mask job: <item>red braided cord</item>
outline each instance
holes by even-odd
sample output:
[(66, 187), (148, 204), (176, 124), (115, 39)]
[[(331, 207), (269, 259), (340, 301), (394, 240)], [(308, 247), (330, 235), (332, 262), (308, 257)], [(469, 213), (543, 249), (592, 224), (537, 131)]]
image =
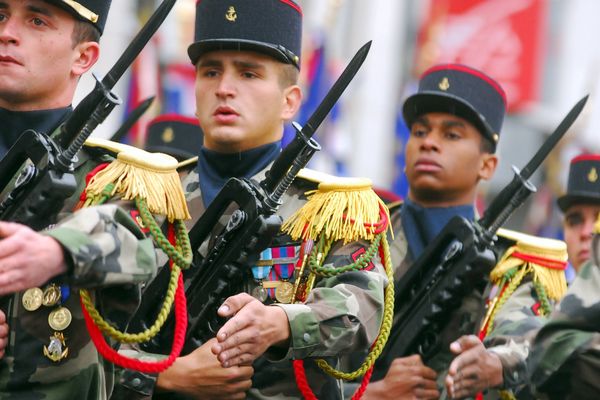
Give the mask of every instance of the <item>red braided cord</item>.
[[(92, 340), (100, 354), (109, 361), (121, 367), (145, 373), (158, 373), (163, 371), (172, 365), (176, 358), (180, 355), (185, 339), (185, 333), (187, 329), (187, 307), (182, 274), (180, 274), (177, 288), (175, 296), (175, 315), (176, 323), (171, 354), (168, 358), (158, 362), (147, 362), (123, 356), (108, 345), (100, 330), (94, 323), (82, 302), (81, 305), (86, 325)], [(169, 223), (168, 238), (173, 245), (175, 241), (173, 225)], [(172, 260), (169, 265), (172, 266)]]
[(308, 383), (305, 372), (303, 360), (293, 360), (293, 366), (297, 385), (302, 395), (305, 400), (317, 400)]
[(360, 386), (353, 395), (351, 399), (353, 400), (357, 400), (361, 399), (363, 395), (366, 390), (368, 385), (370, 382), (371, 376), (373, 372), (374, 366), (372, 366), (366, 373), (363, 378)]
[(538, 264), (551, 269), (564, 270), (567, 268), (567, 261), (560, 261), (553, 259), (548, 258), (539, 256), (535, 256), (515, 251), (511, 255), (520, 259)]

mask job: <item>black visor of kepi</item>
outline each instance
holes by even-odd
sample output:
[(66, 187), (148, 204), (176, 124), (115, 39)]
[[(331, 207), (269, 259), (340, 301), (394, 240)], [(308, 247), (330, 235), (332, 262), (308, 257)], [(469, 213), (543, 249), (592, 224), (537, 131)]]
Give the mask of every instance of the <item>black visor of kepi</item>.
[(49, 3), (53, 4), (65, 10), (78, 19), (83, 21), (88, 22), (98, 29), (101, 35), (102, 34), (105, 26), (111, 3), (111, 0), (44, 0)]
[(418, 117), (426, 113), (435, 112), (449, 113), (463, 118), (471, 123), (492, 143), (495, 151), (506, 110), (506, 97), (503, 90), (499, 84), (491, 78), (480, 71), (460, 64), (447, 64), (433, 67), (425, 72), (420, 80), (418, 92), (406, 99), (403, 108), (403, 115), (406, 123), (410, 127)]
[(188, 54), (193, 64), (196, 64), (201, 55), (208, 52), (218, 50), (246, 50), (259, 52), (273, 57), (281, 62), (291, 64), (299, 68), (300, 64), (302, 25), (302, 11), (299, 5), (291, 0), (233, 0), (226, 2), (218, 0), (199, 0), (196, 5), (195, 39), (193, 44), (188, 47)]

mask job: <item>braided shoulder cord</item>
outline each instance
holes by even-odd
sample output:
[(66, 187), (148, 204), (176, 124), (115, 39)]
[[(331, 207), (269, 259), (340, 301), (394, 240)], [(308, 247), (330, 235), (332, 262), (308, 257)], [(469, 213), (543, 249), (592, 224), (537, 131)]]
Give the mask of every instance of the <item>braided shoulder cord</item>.
[[(374, 241), (381, 242), (380, 256), (383, 262), (388, 282), (384, 295), (384, 311), (380, 333), (366, 358), (358, 369), (355, 371), (348, 373), (337, 370), (332, 367), (323, 359), (317, 359), (317, 364), (323, 371), (338, 379), (351, 380), (363, 375), (372, 368), (375, 362), (382, 352), (390, 333), (392, 325), (394, 304), (394, 285), (393, 268), (387, 238), (382, 237), (386, 233), (381, 233)], [(367, 262), (370, 262), (370, 257)]]
[(313, 248), (309, 260), (309, 266), (311, 271), (318, 275), (331, 277), (350, 271), (357, 271), (365, 269), (372, 260), (376, 253), (379, 246), (382, 241), (382, 237), (386, 233), (381, 233), (376, 236), (367, 250), (355, 262), (344, 266), (331, 268), (321, 266), (318, 254), (322, 254), (321, 261), (325, 258), (331, 248), (332, 242), (331, 240), (325, 241), (322, 236), (319, 241), (319, 244)]
[[(169, 283), (164, 301), (156, 320), (151, 327), (142, 332), (133, 334), (120, 331), (111, 326), (99, 313), (93, 304), (89, 292), (85, 289), (80, 289), (81, 302), (92, 320), (102, 332), (110, 337), (123, 343), (136, 343), (148, 341), (158, 333), (164, 324), (171, 310), (174, 300), (182, 265), (184, 269), (188, 268), (192, 261), (192, 253), (185, 225), (181, 220), (175, 220), (176, 238), (176, 247), (172, 245), (162, 232), (148, 208), (145, 200), (136, 197), (136, 205), (141, 214), (142, 221), (149, 229), (152, 236), (161, 249), (166, 253), (173, 262), (171, 270)], [(97, 203), (90, 203), (86, 200), (86, 206), (93, 204), (102, 204), (110, 198), (112, 184), (109, 184), (96, 199)], [(178, 251), (178, 247), (182, 249), (182, 253)]]
[(492, 330), (497, 312), (501, 309), (508, 299), (517, 288), (530, 269), (526, 268), (521, 268), (510, 280), (506, 289), (502, 293), (490, 317), (488, 325), (486, 332), (486, 336)]
[(550, 304), (548, 296), (544, 287), (538, 280), (534, 280), (533, 284), (536, 292), (540, 301), (540, 303), (543, 313), (542, 315), (548, 315), (552, 312), (552, 308)]

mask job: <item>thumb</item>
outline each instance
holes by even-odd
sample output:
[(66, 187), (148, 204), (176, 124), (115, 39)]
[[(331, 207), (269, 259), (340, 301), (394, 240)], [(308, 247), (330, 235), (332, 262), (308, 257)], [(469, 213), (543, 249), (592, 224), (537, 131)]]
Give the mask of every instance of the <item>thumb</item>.
[(229, 317), (234, 315), (247, 304), (253, 301), (257, 301), (253, 297), (245, 293), (243, 293), (227, 298), (219, 308), (218, 311), (218, 315), (222, 317)]

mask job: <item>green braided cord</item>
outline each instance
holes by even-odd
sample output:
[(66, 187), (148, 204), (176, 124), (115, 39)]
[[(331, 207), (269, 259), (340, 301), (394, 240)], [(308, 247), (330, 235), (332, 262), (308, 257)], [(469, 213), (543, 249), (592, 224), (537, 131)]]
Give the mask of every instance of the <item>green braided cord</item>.
[(362, 270), (365, 269), (372, 260), (375, 255), (385, 233), (385, 232), (376, 236), (366, 252), (361, 255), (355, 262), (344, 266), (331, 268), (332, 267), (324, 267), (320, 265), (317, 259), (317, 254), (320, 253), (325, 255), (326, 251), (322, 251), (321, 247), (326, 247), (327, 253), (331, 246), (331, 241), (328, 241), (326, 246), (322, 245), (323, 239), (320, 238), (319, 245), (315, 247), (311, 253), (309, 260), (309, 266), (311, 271), (318, 275), (325, 276), (335, 276), (345, 272)]
[(381, 241), (385, 260), (382, 260), (384, 264), (385, 270), (388, 280), (388, 284), (385, 290), (384, 311), (380, 333), (375, 343), (367, 356), (359, 368), (355, 371), (346, 373), (335, 369), (328, 364), (325, 360), (321, 359), (316, 360), (317, 365), (326, 373), (338, 379), (353, 380), (360, 376), (364, 375), (373, 365), (382, 352), (391, 331), (394, 311), (394, 283), (393, 268), (387, 238), (385, 238)]
[(164, 235), (150, 212), (144, 199), (136, 198), (136, 204), (143, 222), (149, 229), (153, 237), (159, 246), (169, 257), (173, 262), (185, 270), (192, 264), (192, 252), (185, 224), (180, 220), (175, 220), (176, 236), (178, 240), (178, 244), (182, 247), (183, 255), (174, 246), (170, 244), (168, 240)]
[[(181, 268), (174, 262), (171, 269), (170, 278), (166, 296), (160, 311), (154, 324), (143, 332), (132, 334), (122, 332), (117, 330), (106, 322), (94, 306), (88, 291), (84, 289), (80, 289), (80, 296), (83, 304), (93, 321), (103, 333), (123, 343), (138, 343), (147, 341), (154, 337), (161, 329), (169, 314), (173, 304)], [(189, 249), (188, 252), (191, 260), (191, 247), (185, 226), (181, 220), (175, 220), (176, 231), (176, 243), (178, 248), (182, 247)], [(102, 204), (110, 199), (114, 184), (108, 184), (98, 197), (86, 197), (86, 206), (97, 204)], [(136, 203), (142, 217), (143, 223), (147, 226), (152, 226), (157, 227), (155, 220), (148, 210), (144, 200), (137, 198)], [(158, 230), (162, 238), (166, 239), (159, 228)], [(167, 241), (179, 256), (179, 252)], [(158, 243), (158, 240), (151, 229), (154, 238)], [(181, 256), (177, 258), (185, 261)], [(143, 209), (147, 213), (142, 213)]]
[[(517, 273), (515, 271), (514, 274), (511, 278), (510, 284), (502, 294), (496, 305), (494, 312), (490, 319), (486, 333), (491, 332), (494, 324), (494, 318), (496, 314), (503, 306), (508, 299), (516, 289), (524, 278), (526, 274), (524, 274), (518, 279), (513, 279)], [(518, 268), (517, 266), (510, 271), (507, 272), (508, 275), (512, 270), (516, 271)]]
[(84, 289), (80, 289), (80, 295), (83, 303), (90, 316), (100, 330), (105, 334), (122, 343), (138, 343), (145, 342), (156, 336), (164, 324), (171, 310), (173, 304), (179, 277), (181, 270), (177, 265), (173, 264), (172, 271), (170, 275), (170, 279), (165, 299), (156, 320), (152, 326), (144, 331), (139, 333), (132, 334), (119, 331), (109, 324), (102, 318), (97, 310), (94, 306), (88, 291)]
[(93, 196), (86, 194), (86, 200), (83, 207), (88, 207), (93, 205), (102, 204), (109, 200), (112, 196), (113, 191), (115, 186), (112, 182), (111, 184), (107, 184), (100, 194), (96, 196)]
[(552, 309), (547, 295), (546, 290), (542, 284), (537, 280), (534, 280), (534, 287), (538, 296), (543, 311), (543, 315), (548, 315), (551, 313)]

